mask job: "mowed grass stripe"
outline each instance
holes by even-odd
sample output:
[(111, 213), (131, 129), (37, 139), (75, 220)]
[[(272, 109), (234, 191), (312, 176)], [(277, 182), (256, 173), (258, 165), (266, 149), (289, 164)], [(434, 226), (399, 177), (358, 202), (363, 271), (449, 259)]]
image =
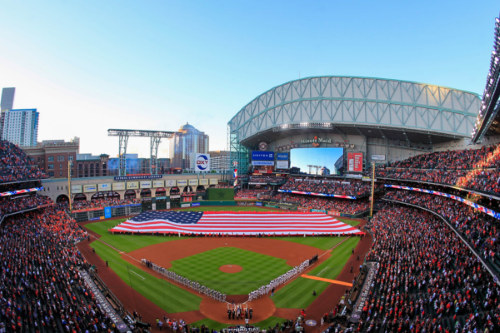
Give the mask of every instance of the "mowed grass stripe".
[[(289, 308), (306, 308), (315, 300), (317, 296), (312, 296), (312, 292), (316, 291), (317, 295), (324, 291), (331, 283), (299, 277), (278, 291), (273, 298), (276, 307)], [(359, 241), (359, 237), (351, 237), (332, 251), (331, 257), (313, 269), (308, 275), (314, 275), (322, 272), (320, 277), (331, 279), (335, 279), (346, 264), (353, 248), (355, 248)]]
[[(293, 267), (286, 265), (286, 260), (232, 247), (223, 247), (208, 251), (172, 262), (171, 270), (179, 274), (208, 287), (230, 295), (236, 295), (247, 294), (289, 270)], [(244, 269), (237, 273), (224, 273), (218, 268), (225, 265), (238, 265)]]
[(157, 278), (154, 276), (133, 266), (122, 258), (116, 251), (98, 241), (94, 241), (91, 245), (102, 259), (109, 262), (109, 268), (113, 270), (123, 281), (155, 304), (169, 313), (173, 313), (198, 310), (202, 299), (199, 297), (162, 279)]

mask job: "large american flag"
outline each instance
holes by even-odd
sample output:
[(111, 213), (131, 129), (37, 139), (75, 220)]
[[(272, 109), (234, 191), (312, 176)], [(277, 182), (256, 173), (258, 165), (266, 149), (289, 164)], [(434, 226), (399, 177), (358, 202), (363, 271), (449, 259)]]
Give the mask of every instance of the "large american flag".
[(189, 234), (193, 233), (214, 234), (254, 235), (259, 234), (311, 235), (316, 234), (361, 234), (359, 230), (323, 213), (296, 212), (183, 212), (149, 211), (132, 218), (111, 229), (112, 232), (156, 233), (174, 233)]

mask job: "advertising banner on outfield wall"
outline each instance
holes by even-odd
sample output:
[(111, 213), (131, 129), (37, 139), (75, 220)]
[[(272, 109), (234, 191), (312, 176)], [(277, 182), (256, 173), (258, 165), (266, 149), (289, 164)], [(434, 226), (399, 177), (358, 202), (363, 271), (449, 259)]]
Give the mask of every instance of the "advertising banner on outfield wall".
[(289, 153), (277, 153), (277, 160), (280, 161), (288, 161), (289, 159)]
[(98, 185), (98, 190), (99, 192), (104, 191), (110, 191), (112, 187), (111, 188), (111, 183), (104, 183), (102, 184), (98, 184), (97, 187)]
[(191, 204), (189, 203), (183, 203), (182, 205), (181, 203), (181, 208), (187, 208), (191, 206)]
[(279, 169), (287, 169), (289, 168), (289, 164), (288, 160), (285, 161), (279, 160), (276, 163), (276, 168)]
[(135, 181), (130, 181), (128, 182), (127, 183), (127, 189), (138, 189), (139, 187), (139, 182)]
[(274, 161), (274, 152), (266, 151), (252, 151), (252, 161)]
[(117, 183), (113, 183), (112, 185), (112, 189), (115, 190), (125, 190), (125, 184), (124, 182), (121, 182)]
[(274, 166), (274, 161), (260, 161), (252, 160), (252, 165), (257, 166)]
[(372, 160), (376, 160), (385, 161), (386, 157), (385, 155), (372, 155), (371, 158)]
[(111, 218), (112, 216), (111, 207), (105, 207), (104, 210), (104, 217), (107, 218)]
[(363, 170), (363, 153), (348, 153), (348, 171), (351, 172), (362, 172)]
[(97, 190), (96, 185), (94, 184), (90, 185), (84, 185), (83, 187), (83, 191), (86, 192), (96, 192)]
[(218, 179), (216, 178), (211, 178), (213, 179), (209, 179), (210, 185), (217, 185), (218, 183)]
[(72, 185), (71, 188), (71, 193), (75, 194), (82, 193), (82, 185)]
[(333, 216), (341, 216), (341, 213), (336, 211), (328, 211), (328, 215)]
[(176, 180), (166, 180), (165, 182), (165, 186), (168, 187), (175, 187), (176, 185)]
[(189, 184), (191, 186), (197, 186), (198, 184), (198, 180), (196, 179), (189, 179), (188, 185)]
[(209, 184), (208, 179), (200, 179), (199, 181), (199, 185), (207, 185)]
[(146, 180), (148, 181), (140, 181), (140, 188), (142, 189), (147, 188), (151, 188), (152, 184), (150, 180)]
[(153, 183), (153, 188), (160, 188), (164, 187), (164, 181), (162, 180), (154, 180)]
[(177, 186), (183, 186), (181, 187), (187, 186), (187, 180), (177, 180)]

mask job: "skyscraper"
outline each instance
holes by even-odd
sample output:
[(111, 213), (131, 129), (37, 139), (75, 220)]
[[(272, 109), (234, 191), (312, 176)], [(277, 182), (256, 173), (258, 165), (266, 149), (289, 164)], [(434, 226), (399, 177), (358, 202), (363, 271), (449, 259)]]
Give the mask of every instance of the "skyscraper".
[(187, 123), (178, 130), (170, 140), (169, 152), (171, 163), (171, 167), (178, 168), (187, 169), (191, 167), (191, 159), (194, 153), (208, 153), (209, 136), (193, 127)]
[(36, 146), (38, 137), (39, 115), (36, 109), (21, 109), (17, 110), (9, 110), (3, 113), (2, 139), (7, 140), (15, 144), (22, 146)]
[(13, 104), (14, 104), (15, 89), (16, 88), (13, 87), (9, 88), (3, 88), (2, 90), (2, 94), (0, 102), (0, 136), (3, 132), (3, 127), (5, 112), (14, 108)]
[(1, 111), (14, 109), (13, 108), (15, 92), (15, 87), (10, 87), (12, 88), (3, 88), (2, 91), (2, 95), (0, 105), (0, 109)]

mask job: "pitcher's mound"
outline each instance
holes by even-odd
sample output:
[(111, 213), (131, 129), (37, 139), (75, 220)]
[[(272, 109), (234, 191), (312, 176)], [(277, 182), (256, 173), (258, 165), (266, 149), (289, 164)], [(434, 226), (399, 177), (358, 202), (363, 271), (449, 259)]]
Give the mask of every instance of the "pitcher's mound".
[(224, 265), (219, 267), (219, 270), (225, 273), (235, 273), (239, 272), (243, 269), (241, 266), (237, 265)]

